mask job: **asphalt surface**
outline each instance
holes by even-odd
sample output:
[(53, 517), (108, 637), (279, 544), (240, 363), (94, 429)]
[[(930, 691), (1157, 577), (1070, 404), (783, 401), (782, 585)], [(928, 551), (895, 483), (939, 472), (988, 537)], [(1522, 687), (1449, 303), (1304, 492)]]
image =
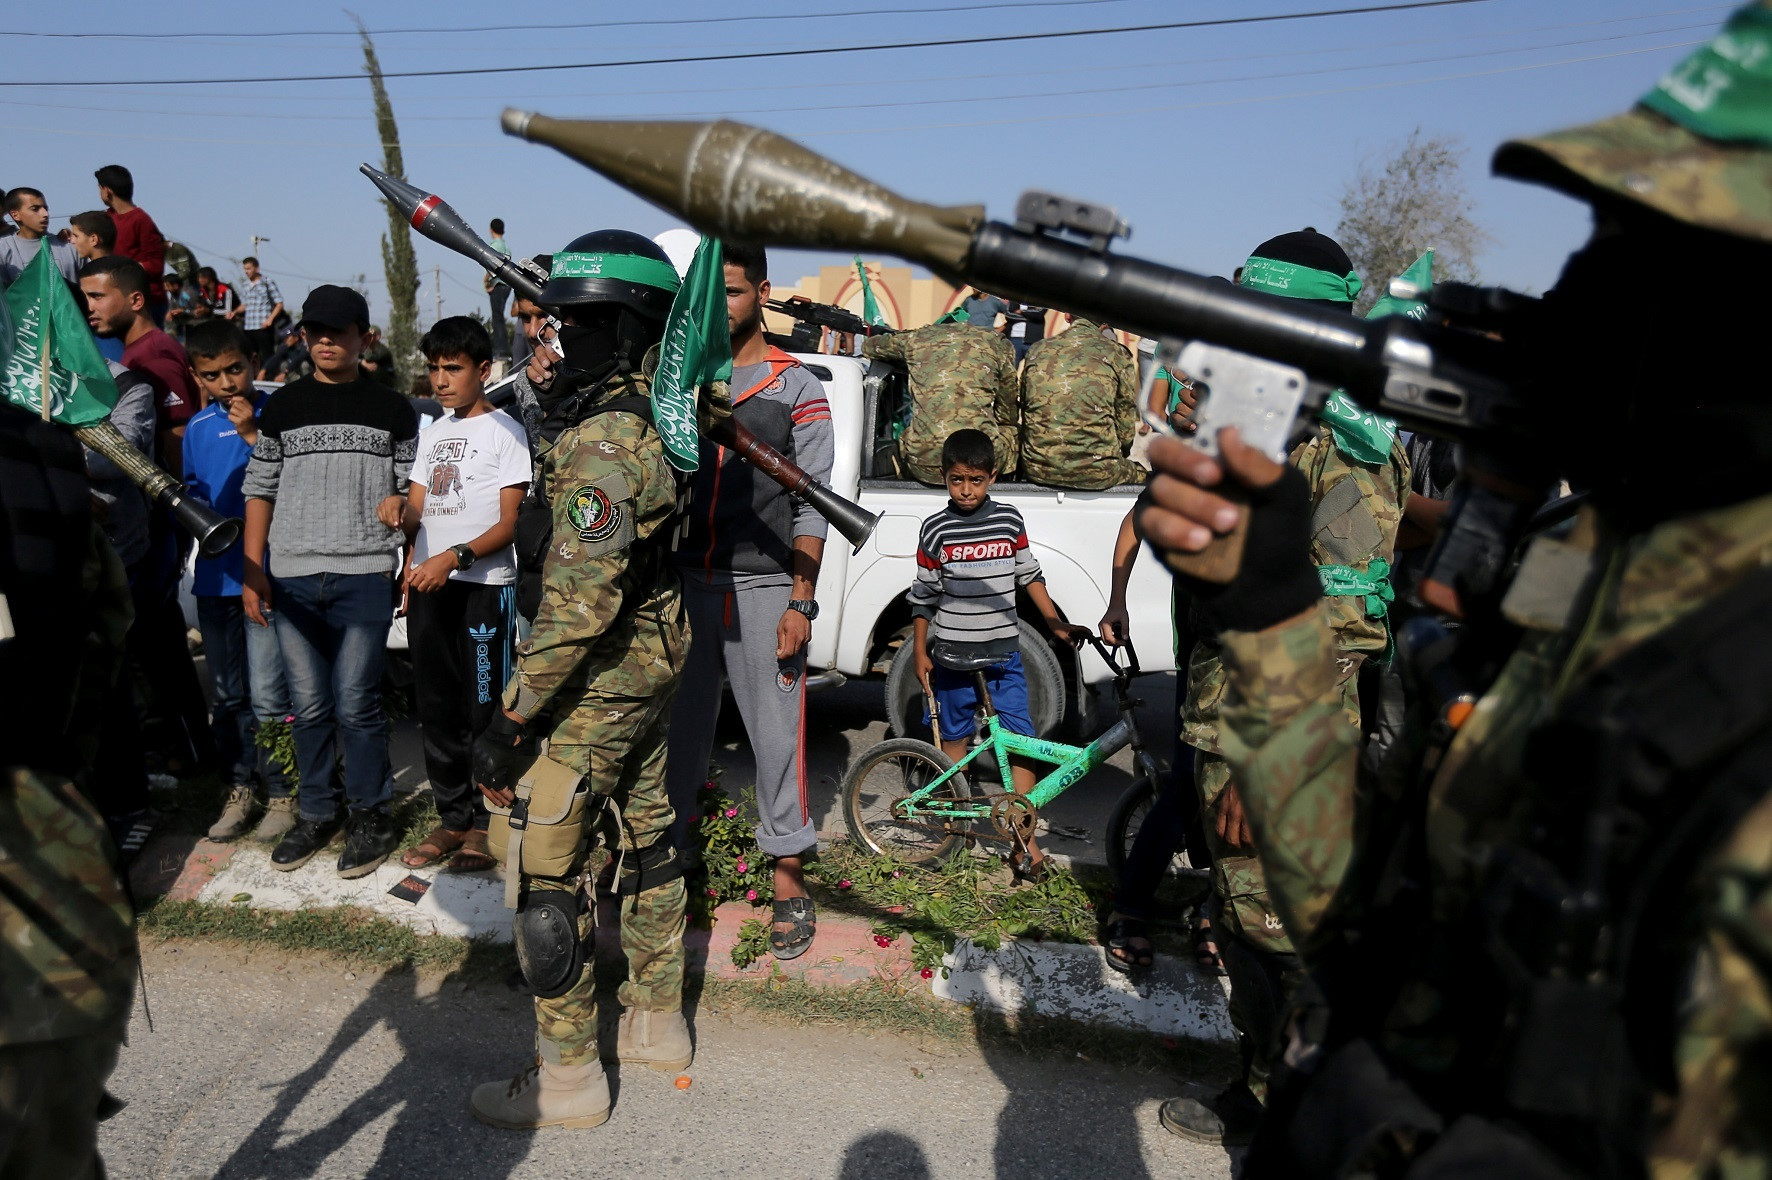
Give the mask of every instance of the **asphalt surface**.
[(145, 967), (156, 1028), (150, 1033), (139, 1006), (111, 1090), (128, 1105), (101, 1130), (101, 1146), (111, 1176), (166, 1178), (448, 1177), (767, 1176), (882, 1180), (985, 1177), (1222, 1178), (1232, 1174), (1225, 1151), (1173, 1138), (1157, 1124), (1157, 1105), (1181, 1083), (1156, 1073), (839, 1027), (807, 1025), (705, 1005), (691, 1017), (699, 1051), (689, 1089), (677, 1089), (672, 1075), (628, 1068), (612, 1069), (615, 1114), (597, 1130), (520, 1133), (483, 1128), (466, 1112), (466, 1094), (476, 1082), (509, 1077), (523, 1062), (532, 1029), (529, 1000), (502, 984), (351, 970), (331, 960), (180, 942), (148, 948)]

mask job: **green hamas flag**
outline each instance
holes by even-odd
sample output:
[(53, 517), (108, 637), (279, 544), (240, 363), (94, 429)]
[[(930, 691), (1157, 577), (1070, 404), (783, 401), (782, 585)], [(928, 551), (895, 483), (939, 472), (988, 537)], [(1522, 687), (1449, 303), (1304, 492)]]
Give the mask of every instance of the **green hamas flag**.
[[(1339, 390), (1330, 396), (1320, 413), (1320, 418), (1329, 425), (1339, 450), (1356, 460), (1370, 464), (1379, 464), (1387, 460), (1397, 429), (1395, 421), (1366, 411)], [(1369, 321), (1396, 314), (1419, 320), (1426, 315), (1426, 305), (1418, 300), (1401, 300), (1389, 295), (1388, 290), (1365, 316)], [(1434, 253), (1430, 248), (1397, 277), (1424, 291), (1431, 285)]]
[(722, 250), (718, 239), (703, 235), (668, 315), (658, 368), (652, 386), (653, 416), (672, 465), (682, 471), (695, 471), (699, 465), (698, 390), (707, 383), (730, 380), (732, 363)]
[(853, 259), (860, 283), (863, 299), (863, 309), (862, 318), (869, 325), (875, 327), (885, 327), (886, 323), (878, 304), (865, 268), (858, 254)]
[(49, 366), (48, 417), (67, 426), (84, 426), (105, 420), (120, 396), (106, 362), (98, 350), (83, 313), (61, 277), (45, 245), (4, 294), (5, 323), (0, 323), (0, 392), (14, 405), (33, 414), (43, 414), (44, 356), (47, 347)]

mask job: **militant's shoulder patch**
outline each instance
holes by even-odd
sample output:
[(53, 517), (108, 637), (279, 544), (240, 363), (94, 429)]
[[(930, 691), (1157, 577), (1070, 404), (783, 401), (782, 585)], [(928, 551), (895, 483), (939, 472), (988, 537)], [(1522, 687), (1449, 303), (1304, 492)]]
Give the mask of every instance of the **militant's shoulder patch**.
[(567, 492), (562, 503), (566, 525), (576, 537), (577, 543), (563, 537), (556, 547), (560, 558), (567, 560), (577, 557), (594, 557), (623, 549), (633, 541), (635, 535), (631, 484), (624, 473), (614, 472), (594, 481), (576, 485)]

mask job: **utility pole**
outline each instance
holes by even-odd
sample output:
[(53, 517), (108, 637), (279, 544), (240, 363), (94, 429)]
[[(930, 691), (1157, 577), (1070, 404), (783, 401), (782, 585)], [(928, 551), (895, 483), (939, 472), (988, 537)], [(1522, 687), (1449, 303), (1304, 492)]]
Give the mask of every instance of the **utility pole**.
[(254, 234), (250, 239), (252, 256), (256, 257), (258, 253), (259, 243), (272, 240), (267, 237)]
[(435, 292), (436, 312), (436, 320), (442, 320), (442, 293), (440, 283), (440, 265), (434, 265), (434, 271), (433, 284)]

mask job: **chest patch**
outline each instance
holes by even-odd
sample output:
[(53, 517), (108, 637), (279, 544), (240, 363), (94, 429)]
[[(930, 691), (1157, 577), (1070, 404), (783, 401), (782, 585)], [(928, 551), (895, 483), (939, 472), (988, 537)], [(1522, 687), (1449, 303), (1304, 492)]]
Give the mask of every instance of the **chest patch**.
[(614, 534), (621, 524), (620, 510), (603, 490), (594, 484), (585, 484), (571, 493), (567, 506), (567, 518), (581, 540), (588, 542), (601, 541)]

